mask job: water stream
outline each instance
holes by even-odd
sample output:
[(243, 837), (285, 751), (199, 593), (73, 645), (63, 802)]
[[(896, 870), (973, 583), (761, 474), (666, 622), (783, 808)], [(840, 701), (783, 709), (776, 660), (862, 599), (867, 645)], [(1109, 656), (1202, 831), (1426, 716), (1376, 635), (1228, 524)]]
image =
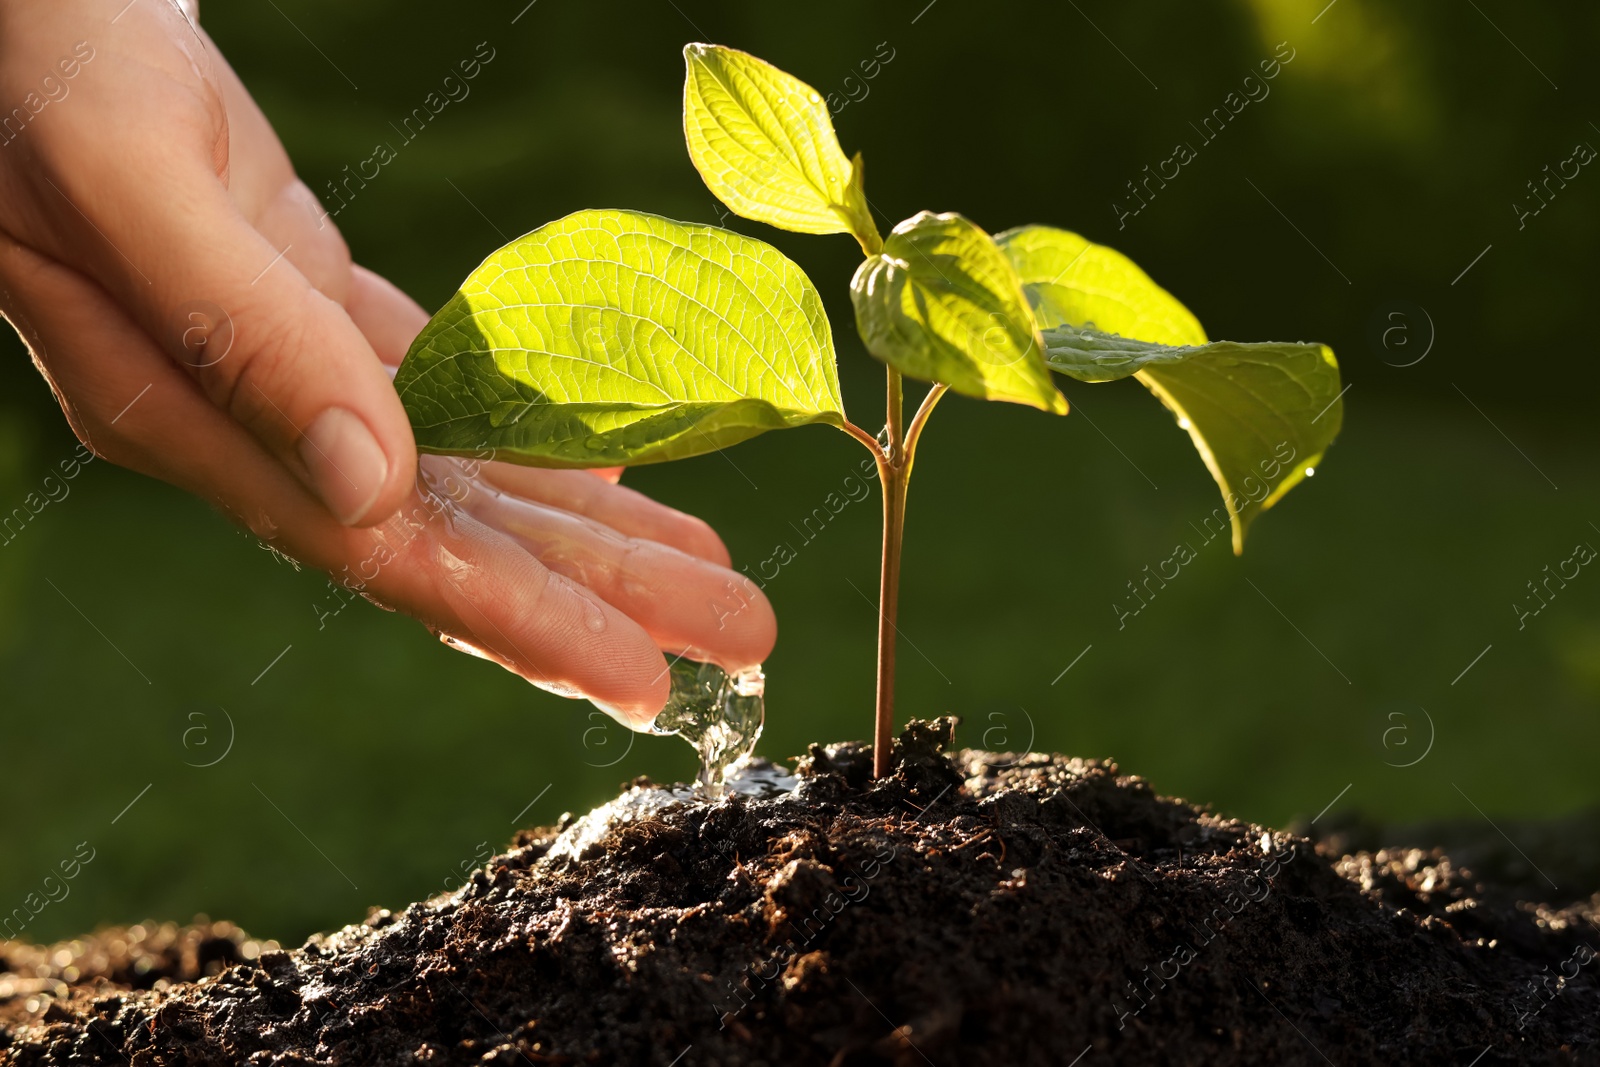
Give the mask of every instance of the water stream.
[(730, 675), (717, 666), (680, 659), (672, 666), (671, 697), (649, 731), (659, 735), (679, 735), (693, 747), (701, 759), (696, 786), (635, 785), (626, 792), (574, 821), (553, 843), (546, 856), (553, 859), (577, 859), (615, 827), (651, 817), (672, 804), (713, 802), (731, 794), (766, 800), (795, 795), (799, 780), (773, 763), (750, 759), (764, 725), (764, 676), (759, 666)]
[(730, 675), (718, 666), (680, 658), (671, 665), (671, 696), (648, 732), (664, 736), (679, 735), (697, 751), (700, 763), (696, 786), (636, 786), (583, 816), (562, 832), (546, 854), (551, 858), (575, 859), (617, 826), (649, 817), (674, 804), (716, 801), (731, 793), (763, 799), (793, 794), (799, 782), (776, 765), (750, 759), (764, 724), (764, 676), (759, 665)]
[(650, 728), (655, 735), (678, 735), (694, 747), (701, 761), (697, 782), (701, 796), (714, 800), (724, 793), (729, 775), (752, 754), (764, 726), (764, 675), (759, 665), (730, 675), (717, 665), (680, 658), (670, 667), (671, 697)]

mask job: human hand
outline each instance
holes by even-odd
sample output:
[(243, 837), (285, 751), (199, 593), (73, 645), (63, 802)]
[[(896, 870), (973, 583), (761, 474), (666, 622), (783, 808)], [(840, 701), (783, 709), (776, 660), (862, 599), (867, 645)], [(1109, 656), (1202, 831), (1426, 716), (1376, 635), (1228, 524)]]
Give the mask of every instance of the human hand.
[(416, 616), (448, 641), (491, 658), (545, 689), (588, 697), (626, 722), (645, 723), (664, 704), (669, 687), (663, 650), (738, 668), (761, 661), (776, 638), (771, 608), (753, 583), (728, 568), (727, 550), (704, 523), (588, 474), (427, 457), (419, 469), (408, 422), (388, 377), (427, 315), (395, 287), (357, 266), (315, 196), (299, 181), (265, 118), (209, 39), (166, 0), (0, 1), (0, 107), (18, 100), (24, 117), (0, 115), (0, 307), (21, 333), (80, 439), (111, 461), (171, 482), (209, 500), (268, 542), (383, 604)]

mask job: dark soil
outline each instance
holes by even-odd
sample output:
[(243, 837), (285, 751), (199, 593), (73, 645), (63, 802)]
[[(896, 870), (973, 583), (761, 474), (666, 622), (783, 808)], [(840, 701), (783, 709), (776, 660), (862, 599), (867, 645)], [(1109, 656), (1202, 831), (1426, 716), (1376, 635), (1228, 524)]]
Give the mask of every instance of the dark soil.
[(552, 830), (523, 834), (459, 890), (279, 952), (228, 927), (119, 929), (47, 949), (0, 944), (0, 1063), (187, 1064), (902, 1064), (1409, 1064), (1600, 1063), (1599, 896), (1558, 909), (1486, 888), (1436, 850), (1340, 854), (1296, 836), (1210, 815), (1099, 762), (969, 751), (947, 758), (936, 753), (951, 728), (944, 722), (908, 729), (895, 777), (869, 783), (870, 752), (853, 746), (811, 750), (794, 795), (674, 805), (616, 828), (575, 858)]

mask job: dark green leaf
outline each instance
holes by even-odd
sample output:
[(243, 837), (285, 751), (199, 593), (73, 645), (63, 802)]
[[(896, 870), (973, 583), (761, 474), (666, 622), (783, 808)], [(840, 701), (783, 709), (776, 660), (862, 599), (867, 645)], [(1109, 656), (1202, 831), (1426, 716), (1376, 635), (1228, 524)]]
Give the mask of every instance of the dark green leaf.
[(881, 254), (869, 257), (856, 272), (851, 288), (858, 329), (870, 353), (907, 376), (947, 384), (952, 390), (979, 398), (1011, 401), (1065, 414), (1067, 405), (1053, 384), (1043, 358), (1043, 346), (1015, 269), (987, 233), (960, 215), (923, 212), (893, 228)]
[(1015, 264), (1046, 340), (1050, 366), (1082, 381), (1107, 381), (1133, 374), (1170, 409), (1189, 435), (1220, 488), (1231, 522), (1235, 552), (1241, 551), (1249, 522), (1314, 470), (1343, 423), (1340, 376), (1332, 350), (1320, 344), (1208, 342), (1198, 322), (1188, 310), (1122, 254), (1063, 230), (1031, 225), (1001, 234), (997, 241)]

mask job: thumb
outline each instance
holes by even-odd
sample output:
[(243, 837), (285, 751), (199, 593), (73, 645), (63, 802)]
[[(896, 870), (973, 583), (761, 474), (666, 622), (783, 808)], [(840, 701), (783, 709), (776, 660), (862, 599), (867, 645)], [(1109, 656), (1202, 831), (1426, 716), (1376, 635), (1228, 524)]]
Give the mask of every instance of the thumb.
[(293, 242), (277, 249), (244, 218), (213, 173), (182, 175), (189, 196), (181, 211), (152, 190), (172, 187), (161, 180), (118, 190), (117, 220), (137, 230), (137, 240), (106, 235), (124, 249), (134, 276), (113, 270), (105, 282), (211, 399), (261, 441), (346, 525), (368, 525), (385, 519), (405, 497), (415, 478), (414, 442), (404, 410), (376, 354), (342, 307), (313, 287), (288, 258)]
[[(221, 205), (205, 236), (185, 233), (185, 221), (153, 221), (149, 229), (171, 243), (165, 262), (186, 257), (186, 266), (152, 273), (151, 312), (165, 319), (165, 349), (186, 367), (211, 400), (249, 429), (346, 525), (370, 525), (387, 517), (405, 498), (416, 476), (412, 430), (383, 365), (342, 307), (313, 288), (286, 257), (289, 247), (276, 250), (247, 223)], [(181, 257), (179, 250), (192, 250), (196, 238), (211, 245)]]
[[(415, 446), (402, 405), (374, 351), (341, 306), (318, 291), (294, 265), (297, 258), (326, 249), (293, 245), (341, 241), (331, 227), (304, 226), (273, 244), (246, 217), (220, 176), (214, 146), (227, 144), (227, 120), (206, 112), (222, 126), (209, 129), (190, 98), (155, 78), (156, 87), (118, 99), (116, 90), (143, 76), (137, 65), (109, 50), (97, 74), (98, 107), (77, 112), (86, 118), (96, 110), (99, 138), (74, 138), (68, 167), (47, 147), (38, 195), (58, 226), (73, 231), (75, 256), (191, 376), (212, 401), (250, 431), (346, 525), (370, 525), (385, 519), (404, 500), (415, 480)], [(143, 106), (165, 101), (171, 108), (126, 108), (136, 98)], [(208, 61), (196, 41), (196, 61)]]
[[(407, 419), (384, 366), (342, 307), (312, 286), (287, 259), (288, 248), (276, 250), (241, 220), (231, 220), (235, 236), (233, 248), (195, 257), (211, 269), (194, 275), (191, 285), (154, 286), (154, 312), (168, 307), (164, 346), (187, 369), (210, 399), (250, 430), (346, 525), (368, 525), (383, 520), (403, 501), (415, 479), (415, 449)], [(184, 300), (182, 292), (206, 294)], [(257, 276), (245, 277), (252, 264)]]

